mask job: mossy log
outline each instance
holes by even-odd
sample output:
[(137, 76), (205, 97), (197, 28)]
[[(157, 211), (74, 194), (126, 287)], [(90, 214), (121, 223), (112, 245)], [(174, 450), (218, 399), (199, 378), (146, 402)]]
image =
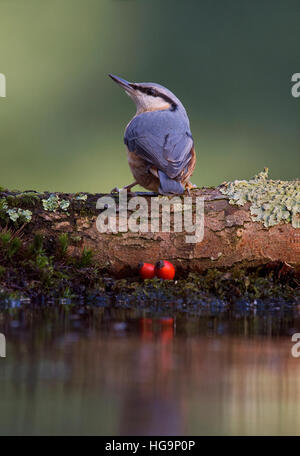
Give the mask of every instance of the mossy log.
[[(136, 274), (138, 262), (155, 262), (159, 259), (168, 259), (176, 265), (178, 274), (190, 272), (201, 272), (211, 268), (230, 268), (237, 265), (244, 267), (254, 267), (276, 261), (285, 262), (299, 272), (300, 268), (300, 230), (297, 226), (298, 216), (294, 217), (294, 223), (284, 220), (271, 226), (266, 226), (260, 221), (254, 221), (250, 201), (246, 201), (243, 205), (233, 205), (231, 197), (224, 192), (224, 185), (216, 188), (206, 188), (191, 190), (191, 197), (204, 197), (204, 239), (197, 243), (186, 243), (186, 232), (153, 232), (134, 233), (129, 231), (120, 233), (101, 233), (97, 230), (96, 221), (100, 211), (96, 209), (97, 199), (106, 195), (102, 194), (75, 194), (23, 192), (14, 192), (4, 191), (0, 192), (0, 204), (2, 204), (2, 225), (16, 230), (22, 225), (22, 240), (31, 242), (36, 233), (42, 234), (49, 242), (54, 241), (63, 233), (67, 233), (69, 238), (68, 253), (73, 256), (85, 248), (92, 250), (96, 261), (100, 268), (110, 274), (120, 277)], [(150, 205), (152, 196), (143, 195)], [(5, 222), (4, 211), (9, 220)], [(21, 221), (26, 217), (26, 222)]]

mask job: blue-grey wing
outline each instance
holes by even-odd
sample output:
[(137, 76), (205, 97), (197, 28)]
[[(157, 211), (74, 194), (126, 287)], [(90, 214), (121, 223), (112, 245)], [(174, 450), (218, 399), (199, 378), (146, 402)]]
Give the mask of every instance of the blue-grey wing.
[(193, 146), (193, 139), (189, 127), (188, 121), (184, 118), (183, 119), (177, 114), (170, 111), (157, 111), (142, 114), (136, 117), (131, 121), (126, 130), (124, 140), (130, 151), (134, 151), (144, 159), (151, 165), (156, 167), (165, 173), (168, 177), (173, 178), (177, 176), (187, 167), (191, 157), (191, 150)]

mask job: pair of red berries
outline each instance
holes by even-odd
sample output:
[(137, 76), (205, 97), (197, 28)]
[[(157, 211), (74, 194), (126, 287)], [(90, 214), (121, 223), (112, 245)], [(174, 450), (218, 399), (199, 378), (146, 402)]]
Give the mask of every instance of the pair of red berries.
[(140, 263), (138, 267), (140, 276), (143, 279), (151, 279), (155, 277), (155, 276), (162, 279), (167, 280), (173, 280), (175, 275), (175, 269), (173, 265), (173, 264), (166, 260), (160, 260), (154, 265), (150, 263)]

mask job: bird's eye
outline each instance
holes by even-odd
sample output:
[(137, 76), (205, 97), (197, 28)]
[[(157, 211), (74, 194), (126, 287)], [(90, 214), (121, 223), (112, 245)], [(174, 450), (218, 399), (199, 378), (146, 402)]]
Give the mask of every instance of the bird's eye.
[(147, 94), (151, 96), (155, 96), (155, 90), (151, 89), (148, 89)]

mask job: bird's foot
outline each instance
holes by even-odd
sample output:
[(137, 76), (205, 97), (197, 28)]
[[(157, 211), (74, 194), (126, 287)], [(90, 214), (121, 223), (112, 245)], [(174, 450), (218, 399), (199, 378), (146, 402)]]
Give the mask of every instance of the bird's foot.
[(138, 194), (138, 192), (133, 192), (129, 189), (132, 187), (124, 187), (120, 188), (116, 187), (111, 190), (110, 194), (113, 194), (122, 192), (126, 190), (127, 191), (127, 195), (130, 196), (137, 196)]
[(185, 191), (187, 191), (187, 192), (190, 196), (190, 191), (193, 189), (197, 188), (197, 185), (190, 183), (192, 182), (187, 182), (185, 185)]
[(115, 193), (119, 193), (125, 190), (126, 190), (128, 194), (131, 194), (129, 195), (135, 194), (135, 192), (131, 192), (127, 187), (117, 188), (119, 187), (114, 187), (111, 191), (110, 193), (112, 194)]
[(121, 188), (115, 187), (112, 189), (110, 193), (118, 193), (122, 191), (127, 190), (129, 194), (134, 194), (134, 192), (131, 192), (132, 187), (136, 186), (137, 184), (137, 182), (134, 182), (134, 183), (127, 185)]

